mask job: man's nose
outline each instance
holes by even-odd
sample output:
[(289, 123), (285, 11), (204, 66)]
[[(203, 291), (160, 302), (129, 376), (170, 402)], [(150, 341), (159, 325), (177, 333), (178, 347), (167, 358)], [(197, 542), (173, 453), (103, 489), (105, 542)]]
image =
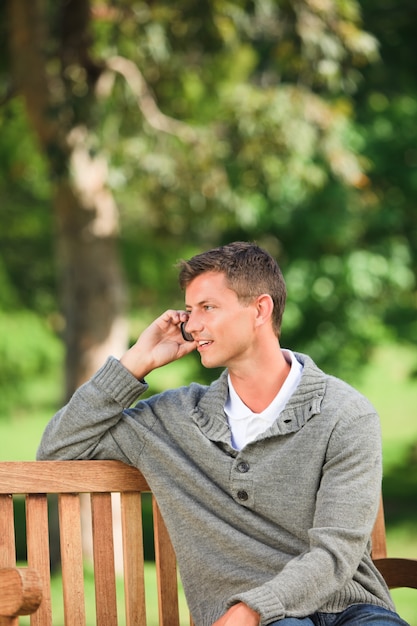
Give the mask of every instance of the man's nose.
[(187, 321), (185, 322), (184, 329), (187, 333), (193, 334), (198, 332), (202, 330), (202, 325), (201, 321), (196, 313), (189, 313), (189, 316)]

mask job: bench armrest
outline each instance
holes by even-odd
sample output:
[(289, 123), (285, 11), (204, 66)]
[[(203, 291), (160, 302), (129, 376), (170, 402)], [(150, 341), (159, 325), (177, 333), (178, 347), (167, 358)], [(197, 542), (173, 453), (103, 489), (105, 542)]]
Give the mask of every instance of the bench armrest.
[(42, 600), (42, 586), (40, 578), (36, 570), (32, 568), (26, 568), (11, 567), (7, 568), (0, 568), (0, 618), (13, 617), (19, 615), (27, 615), (35, 612), (38, 608)]

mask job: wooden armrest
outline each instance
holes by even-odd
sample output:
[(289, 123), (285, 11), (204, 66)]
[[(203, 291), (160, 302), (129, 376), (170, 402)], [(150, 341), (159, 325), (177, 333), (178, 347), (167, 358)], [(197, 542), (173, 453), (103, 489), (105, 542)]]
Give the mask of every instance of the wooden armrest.
[(0, 617), (11, 617), (19, 615), (27, 615), (35, 612), (38, 608), (42, 600), (42, 586), (40, 578), (36, 570), (29, 568), (22, 568), (10, 567), (10, 568), (0, 568)]
[(417, 559), (393, 558), (380, 558), (373, 561), (383, 576), (389, 588), (394, 588), (405, 587), (417, 589)]

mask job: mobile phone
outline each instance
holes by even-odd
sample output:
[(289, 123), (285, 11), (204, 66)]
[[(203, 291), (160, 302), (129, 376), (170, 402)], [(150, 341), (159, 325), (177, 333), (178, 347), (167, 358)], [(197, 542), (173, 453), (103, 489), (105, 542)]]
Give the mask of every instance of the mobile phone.
[(185, 326), (186, 322), (181, 322), (180, 327), (181, 333), (185, 341), (191, 342), (195, 340), (194, 339), (192, 335), (185, 330)]

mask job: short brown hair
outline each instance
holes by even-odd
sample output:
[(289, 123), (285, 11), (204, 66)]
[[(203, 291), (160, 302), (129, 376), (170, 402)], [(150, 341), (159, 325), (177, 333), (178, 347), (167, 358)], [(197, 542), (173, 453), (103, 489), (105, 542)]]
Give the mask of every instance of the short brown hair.
[(248, 302), (265, 293), (270, 295), (273, 301), (274, 307), (272, 318), (273, 328), (277, 336), (280, 337), (282, 318), (285, 306), (286, 296), (286, 285), (278, 263), (267, 251), (252, 243), (246, 242), (234, 242), (197, 255), (188, 260), (180, 261), (179, 266), (180, 270), (179, 277), (180, 286), (183, 290), (198, 276), (207, 272), (218, 272), (224, 274), (231, 289), (235, 291), (239, 300)]

